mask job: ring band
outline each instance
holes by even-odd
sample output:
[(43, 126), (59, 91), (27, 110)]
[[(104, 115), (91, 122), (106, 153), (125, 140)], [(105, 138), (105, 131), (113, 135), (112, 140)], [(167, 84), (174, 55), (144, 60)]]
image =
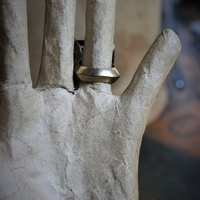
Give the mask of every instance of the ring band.
[(120, 75), (118, 71), (112, 63), (112, 68), (94, 68), (83, 66), (81, 64), (82, 56), (82, 52), (83, 48), (75, 39), (74, 50), (74, 69), (75, 73), (79, 80), (80, 81), (84, 82), (89, 83), (99, 82), (112, 84), (113, 83), (120, 77)]

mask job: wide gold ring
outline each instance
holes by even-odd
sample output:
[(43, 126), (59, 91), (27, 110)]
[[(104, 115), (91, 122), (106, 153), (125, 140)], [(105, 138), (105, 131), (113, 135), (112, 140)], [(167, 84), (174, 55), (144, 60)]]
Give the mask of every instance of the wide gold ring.
[(113, 83), (120, 77), (120, 75), (118, 71), (112, 63), (112, 67), (107, 69), (108, 68), (94, 68), (83, 66), (81, 65), (82, 55), (82, 51), (83, 47), (79, 45), (79, 44), (75, 39), (74, 50), (74, 69), (75, 73), (79, 80), (80, 81), (84, 82), (89, 83), (99, 82), (112, 84)]

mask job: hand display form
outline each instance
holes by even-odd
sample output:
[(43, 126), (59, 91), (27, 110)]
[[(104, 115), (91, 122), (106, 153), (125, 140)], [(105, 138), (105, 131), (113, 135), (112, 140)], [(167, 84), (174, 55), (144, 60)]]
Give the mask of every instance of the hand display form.
[[(138, 159), (142, 137), (151, 107), (162, 84), (170, 69), (173, 65), (180, 51), (181, 46), (178, 38), (172, 30), (166, 30), (161, 33), (150, 48), (142, 61), (129, 86), (121, 96), (114, 96), (111, 92), (111, 85), (106, 83), (81, 83), (79, 89), (74, 92), (73, 85), (73, 56), (74, 38), (75, 0), (46, 0), (45, 32), (43, 54), (37, 89), (32, 89), (29, 68), (26, 9), (26, 0), (1, 0), (0, 5), (0, 199), (4, 200), (82, 200), (99, 199), (138, 200)], [(115, 0), (87, 0), (87, 23), (86, 36), (82, 64), (87, 67), (102, 68), (111, 68), (115, 11)]]

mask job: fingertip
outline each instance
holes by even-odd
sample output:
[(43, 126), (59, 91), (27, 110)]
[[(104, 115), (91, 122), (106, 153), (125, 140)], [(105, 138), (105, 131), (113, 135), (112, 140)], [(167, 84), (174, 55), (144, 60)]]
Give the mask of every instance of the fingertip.
[(164, 29), (160, 35), (162, 38), (163, 36), (163, 41), (165, 42), (167, 41), (168, 46), (180, 53), (181, 49), (181, 43), (179, 38), (175, 32), (173, 30), (169, 29), (165, 29), (165, 31)]

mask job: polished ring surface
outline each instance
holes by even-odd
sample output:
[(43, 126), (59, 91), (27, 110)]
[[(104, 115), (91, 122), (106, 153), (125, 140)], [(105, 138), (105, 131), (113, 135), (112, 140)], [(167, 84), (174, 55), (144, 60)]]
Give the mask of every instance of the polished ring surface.
[(118, 71), (114, 66), (112, 63), (112, 68), (94, 68), (83, 66), (81, 65), (82, 55), (82, 51), (83, 47), (79, 45), (77, 41), (75, 39), (74, 50), (74, 59), (75, 68), (74, 66), (75, 73), (79, 80), (83, 82), (89, 83), (100, 82), (112, 84), (113, 83), (120, 77), (120, 75)]

